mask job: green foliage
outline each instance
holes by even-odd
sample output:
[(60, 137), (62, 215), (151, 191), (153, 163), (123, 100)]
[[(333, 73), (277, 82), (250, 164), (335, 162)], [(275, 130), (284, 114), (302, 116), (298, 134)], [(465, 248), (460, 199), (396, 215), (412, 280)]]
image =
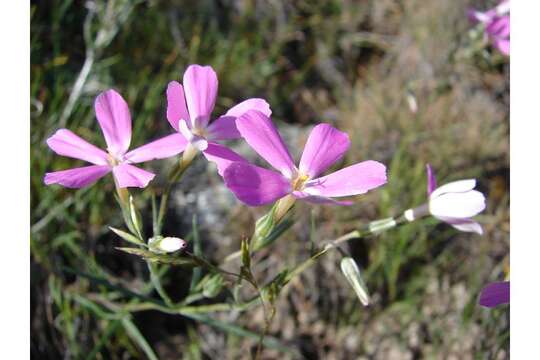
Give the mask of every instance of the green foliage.
[[(247, 97), (263, 97), (271, 104), (275, 123), (292, 123), (303, 135), (288, 141), (293, 148), (302, 148), (311, 123), (330, 122), (350, 134), (351, 148), (342, 166), (370, 158), (388, 165), (389, 184), (358, 199), (353, 208), (311, 207), (316, 228), (309, 233), (303, 205), (295, 208), (295, 224), (287, 217), (256, 243), (242, 242), (241, 265), (231, 262), (226, 269), (241, 267), (264, 286), (261, 291), (275, 300), (276, 316), (264, 341), (266, 358), (325, 358), (388, 357), (385, 349), (406, 352), (402, 356), (503, 358), (509, 348), (509, 321), (506, 307), (489, 312), (476, 306), (476, 296), (484, 283), (502, 276), (501, 261), (508, 253), (508, 124), (508, 66), (504, 59), (469, 46), (469, 25), (464, 15), (467, 1), (321, 1), (273, 2), (245, 1), (90, 1), (92, 9), (70, 0), (50, 0), (31, 4), (31, 155), (32, 353), (37, 358), (168, 358), (164, 349), (173, 349), (175, 356), (240, 358), (256, 347), (263, 320), (251, 286), (236, 286), (232, 295), (223, 290), (234, 278), (209, 267), (240, 247), (239, 239), (247, 224), (234, 207), (218, 221), (230, 222), (226, 236), (212, 234), (213, 226), (193, 218), (187, 203), (169, 205), (176, 211), (167, 219), (169, 235), (187, 237), (194, 254), (159, 255), (140, 247), (145, 234), (159, 235), (158, 202), (167, 173), (178, 161), (151, 163), (159, 175), (150, 189), (132, 191), (137, 201), (123, 204), (123, 221), (116, 203), (114, 186), (110, 177), (79, 191), (43, 185), (43, 173), (78, 166), (83, 162), (54, 155), (44, 140), (63, 125), (99, 147), (105, 145), (94, 117), (93, 102), (97, 93), (111, 87), (120, 91), (129, 103), (133, 121), (132, 147), (171, 132), (165, 117), (167, 82), (180, 79), (188, 63), (211, 64), (219, 74), (220, 89), (215, 115)], [(336, 266), (340, 260), (327, 253), (298, 277), (290, 277), (295, 268), (326, 241), (378, 218), (394, 215), (425, 202), (425, 162), (433, 163), (440, 182), (475, 176), (488, 196), (489, 209), (480, 219), (486, 226), (485, 237), (462, 235), (434, 220), (402, 226), (379, 235), (353, 240), (345, 245), (362, 268), (373, 305), (359, 311), (357, 298)], [(170, 310), (155, 291), (151, 279), (157, 279), (178, 308)], [(214, 306), (228, 313), (200, 314), (185, 306)], [(415, 97), (419, 109), (413, 114), (406, 104), (406, 96)], [(195, 180), (209, 175), (199, 167), (190, 171)], [(117, 252), (119, 237), (135, 246)], [(194, 182), (182, 182), (176, 187), (187, 193)], [(163, 318), (146, 309), (171, 311)], [(156, 266), (151, 277), (145, 259)]]

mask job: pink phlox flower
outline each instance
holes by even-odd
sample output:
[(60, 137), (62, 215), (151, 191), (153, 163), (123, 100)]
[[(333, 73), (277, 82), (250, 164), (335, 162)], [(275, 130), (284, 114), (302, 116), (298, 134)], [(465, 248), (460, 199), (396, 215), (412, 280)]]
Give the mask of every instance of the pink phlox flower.
[(504, 281), (502, 282), (496, 282), (490, 283), (483, 288), (480, 295), (479, 304), (482, 306), (491, 308), (503, 304), (508, 304), (510, 301), (510, 281)]
[(107, 151), (98, 148), (67, 129), (60, 129), (46, 141), (48, 146), (59, 155), (87, 161), (94, 165), (53, 172), (45, 174), (44, 181), (46, 185), (59, 184), (69, 188), (80, 188), (91, 184), (112, 171), (117, 186), (121, 188), (130, 187), (144, 188), (154, 178), (154, 174), (132, 165), (150, 160), (165, 158), (176, 155), (182, 151), (181, 143), (184, 139), (178, 134), (169, 135), (128, 152), (131, 140), (132, 130), (131, 118), (128, 106), (122, 96), (114, 90), (109, 90), (98, 95), (95, 101), (95, 113), (107, 145)]
[(458, 230), (466, 232), (475, 232), (479, 234), (483, 233), (481, 225), (470, 218), (485, 210), (485, 197), (481, 192), (474, 190), (476, 183), (475, 179), (460, 180), (446, 184), (437, 188), (435, 176), (429, 164), (427, 164), (427, 190), (429, 198), (429, 213), (440, 220), (445, 222), (451, 225)]
[(295, 198), (318, 204), (352, 205), (351, 201), (339, 201), (332, 198), (363, 194), (386, 183), (386, 167), (378, 162), (369, 160), (355, 164), (325, 176), (319, 176), (341, 158), (350, 147), (349, 136), (328, 124), (320, 124), (314, 127), (307, 141), (298, 168), (294, 164), (292, 158), (280, 135), (267, 114), (252, 109), (235, 120), (238, 131), (251, 147), (277, 171), (265, 169), (246, 162), (234, 162), (227, 167), (224, 173), (225, 183), (238, 199), (250, 206), (258, 206), (271, 203), (290, 194)]
[(240, 137), (235, 122), (237, 118), (247, 111), (253, 109), (260, 111), (270, 117), (271, 111), (269, 105), (265, 100), (257, 98), (251, 98), (240, 103), (230, 109), (226, 113), (210, 123), (211, 115), (215, 105), (218, 87), (218, 81), (216, 73), (210, 66), (190, 65), (185, 72), (183, 78), (183, 85), (176, 81), (170, 81), (167, 90), (167, 118), (172, 127), (181, 134), (184, 140), (184, 150), (190, 143), (192, 148), (202, 152), (209, 161), (215, 162), (221, 175), (225, 167), (233, 161), (238, 161), (242, 162), (246, 160), (233, 151), (216, 142), (222, 140), (235, 139)]
[(468, 10), (468, 16), (471, 21), (483, 24), (485, 30), (485, 34), (487, 38), (493, 45), (497, 49), (506, 56), (510, 56), (510, 2), (508, 1), (503, 1), (496, 7), (485, 12), (477, 11), (473, 9)]

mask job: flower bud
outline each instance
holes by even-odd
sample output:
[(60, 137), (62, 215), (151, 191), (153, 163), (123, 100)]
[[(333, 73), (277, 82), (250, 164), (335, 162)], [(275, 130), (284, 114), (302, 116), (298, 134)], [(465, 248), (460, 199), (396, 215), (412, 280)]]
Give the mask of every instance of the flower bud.
[(152, 251), (160, 253), (169, 253), (184, 249), (187, 245), (186, 241), (182, 239), (175, 237), (164, 237), (159, 236), (149, 239), (149, 247)]
[(353, 258), (349, 257), (344, 257), (341, 261), (341, 269), (343, 273), (347, 279), (349, 283), (353, 288), (361, 303), (365, 306), (369, 305), (370, 300), (368, 290), (366, 285), (361, 275), (361, 272)]

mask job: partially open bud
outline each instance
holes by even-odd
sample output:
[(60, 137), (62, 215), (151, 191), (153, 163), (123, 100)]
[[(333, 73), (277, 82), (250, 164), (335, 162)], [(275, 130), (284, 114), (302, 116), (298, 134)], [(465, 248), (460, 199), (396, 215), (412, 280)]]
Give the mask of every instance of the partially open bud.
[(370, 300), (368, 290), (366, 285), (361, 275), (361, 272), (353, 258), (349, 257), (344, 257), (341, 261), (341, 269), (343, 273), (347, 279), (349, 283), (353, 288), (361, 303), (365, 306), (369, 305)]
[(186, 241), (182, 239), (175, 237), (165, 237), (157, 236), (149, 239), (149, 246), (150, 250), (159, 253), (169, 253), (184, 249), (187, 245)]

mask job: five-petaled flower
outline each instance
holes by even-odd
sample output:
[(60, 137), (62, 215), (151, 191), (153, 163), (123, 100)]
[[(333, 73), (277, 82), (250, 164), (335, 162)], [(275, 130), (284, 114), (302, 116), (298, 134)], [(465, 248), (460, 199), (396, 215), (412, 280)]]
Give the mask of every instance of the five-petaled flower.
[(479, 304), (482, 306), (491, 308), (503, 304), (508, 304), (510, 301), (510, 281), (504, 281), (502, 282), (496, 282), (490, 283), (483, 288), (480, 295)]
[(510, 4), (509, 0), (503, 0), (499, 5), (485, 12), (482, 12), (471, 9), (468, 11), (468, 15), (471, 21), (482, 24), (484, 27), (485, 35), (493, 45), (497, 49), (506, 56), (510, 56)]
[(183, 86), (176, 81), (170, 82), (167, 89), (167, 118), (172, 127), (182, 135), (180, 142), (185, 157), (191, 158), (200, 150), (209, 161), (215, 162), (221, 175), (224, 169), (233, 161), (245, 161), (241, 156), (215, 141), (239, 138), (240, 136), (235, 124), (235, 120), (248, 110), (255, 109), (270, 117), (271, 111), (269, 105), (264, 99), (252, 98), (244, 101), (229, 109), (226, 113), (210, 123), (211, 114), (214, 108), (217, 94), (218, 84), (217, 75), (210, 66), (190, 65), (185, 72), (183, 78)]
[(224, 179), (227, 186), (239, 200), (251, 206), (266, 205), (290, 194), (293, 199), (300, 199), (313, 203), (324, 203), (344, 205), (353, 204), (348, 201), (338, 201), (332, 198), (363, 194), (386, 183), (386, 167), (377, 161), (365, 161), (345, 168), (323, 177), (319, 177), (322, 173), (343, 156), (350, 146), (348, 135), (325, 123), (315, 126), (308, 138), (298, 168), (294, 164), (291, 156), (277, 130), (268, 116), (258, 111), (250, 110), (236, 120), (236, 125), (241, 135), (254, 150), (279, 172), (265, 169), (246, 162), (234, 162), (227, 167), (224, 173)]
[(80, 188), (91, 184), (112, 171), (117, 187), (121, 188), (130, 187), (145, 187), (154, 178), (154, 174), (132, 165), (150, 160), (166, 158), (178, 154), (182, 150), (178, 145), (180, 136), (176, 134), (170, 135), (130, 151), (127, 151), (130, 145), (132, 128), (130, 112), (127, 104), (120, 94), (113, 90), (109, 90), (99, 94), (95, 101), (95, 113), (107, 145), (107, 152), (91, 144), (67, 129), (60, 129), (54, 135), (47, 139), (48, 146), (59, 155), (88, 161), (94, 165), (53, 172), (45, 174), (44, 181), (46, 185), (58, 184), (71, 188)]
[(405, 211), (404, 216), (408, 221), (412, 221), (423, 216), (430, 214), (438, 219), (451, 225), (458, 230), (466, 232), (475, 232), (479, 234), (483, 233), (481, 225), (470, 218), (476, 215), (485, 209), (485, 198), (482, 193), (474, 189), (476, 185), (476, 179), (461, 180), (449, 183), (437, 188), (435, 176), (430, 165), (426, 164), (427, 176), (427, 191), (429, 199), (428, 204), (412, 209)]

